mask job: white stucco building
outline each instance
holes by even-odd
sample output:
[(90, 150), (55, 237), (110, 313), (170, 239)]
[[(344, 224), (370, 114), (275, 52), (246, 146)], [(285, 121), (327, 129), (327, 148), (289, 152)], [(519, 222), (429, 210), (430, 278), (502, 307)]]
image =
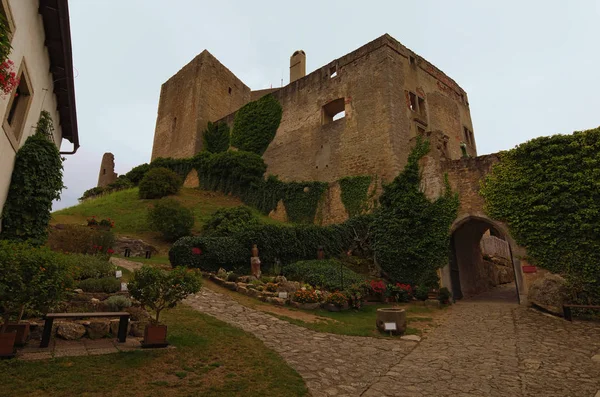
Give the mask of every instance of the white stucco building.
[(0, 132), (0, 215), (7, 196), (12, 174), (16, 152), (34, 132), (41, 110), (49, 111), (54, 123), (54, 142), (61, 150), (61, 143), (66, 139), (71, 143), (60, 153), (73, 155), (79, 146), (74, 88), (72, 54), (68, 4), (68, 0), (0, 0), (0, 11), (8, 22), (12, 49), (9, 59), (14, 62), (14, 69), (20, 80), (19, 86), (11, 93), (0, 97), (0, 115), (2, 119), (2, 132)]

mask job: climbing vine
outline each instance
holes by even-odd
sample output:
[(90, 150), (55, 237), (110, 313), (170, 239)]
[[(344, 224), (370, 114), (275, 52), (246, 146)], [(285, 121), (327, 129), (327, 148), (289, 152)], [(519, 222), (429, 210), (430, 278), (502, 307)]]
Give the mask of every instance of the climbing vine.
[(47, 112), (42, 112), (36, 129), (36, 133), (28, 138), (23, 146), (17, 152), (7, 199), (5, 203), (2, 215), (2, 239), (29, 240), (34, 244), (39, 245), (44, 244), (47, 238), (47, 230), (51, 215), (52, 201), (60, 198), (60, 192), (64, 187), (62, 181), (63, 161), (56, 145), (50, 140), (51, 135), (47, 134), (53, 130), (51, 118)]
[(459, 203), (457, 195), (452, 193), (447, 180), (445, 194), (431, 202), (420, 189), (421, 177), (419, 169), (419, 161), (429, 150), (429, 142), (418, 139), (416, 145), (411, 152), (405, 169), (388, 185), (384, 185), (384, 190), (380, 198), (380, 207), (375, 213), (375, 218), (372, 227), (376, 260), (386, 275), (394, 281), (415, 284), (421, 284), (431, 287), (437, 284), (436, 269), (447, 264), (450, 235), (450, 227), (456, 216)]
[(274, 138), (282, 117), (282, 108), (278, 101), (271, 95), (266, 95), (258, 100), (249, 103), (238, 110), (235, 116), (231, 137), (231, 144), (240, 150), (251, 152), (262, 155)]
[(230, 143), (230, 131), (228, 125), (224, 123), (213, 123), (209, 122), (207, 129), (203, 133), (204, 150), (213, 153), (218, 153), (227, 151), (229, 147)]
[(550, 271), (562, 274), (585, 283), (596, 284), (597, 298), (600, 302), (600, 127), (592, 130), (576, 132), (571, 135), (557, 135), (534, 139), (500, 154), (501, 161), (493, 167), (492, 171), (482, 184), (481, 192), (486, 202), (486, 211), (492, 217), (508, 223), (511, 233), (519, 244), (526, 247), (530, 261)]
[(350, 218), (365, 212), (369, 209), (368, 196), (369, 192), (368, 191), (372, 180), (371, 176), (356, 176), (352, 177), (345, 177), (339, 180), (341, 191), (341, 199)]

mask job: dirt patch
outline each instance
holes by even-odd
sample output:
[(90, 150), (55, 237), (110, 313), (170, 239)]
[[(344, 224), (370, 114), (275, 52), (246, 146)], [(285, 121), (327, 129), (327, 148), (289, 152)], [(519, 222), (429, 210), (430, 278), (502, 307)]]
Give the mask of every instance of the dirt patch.
[(136, 262), (116, 257), (110, 257), (110, 262), (116, 266), (118, 266), (126, 269), (132, 272), (133, 272), (138, 269), (139, 269), (144, 265), (140, 262)]

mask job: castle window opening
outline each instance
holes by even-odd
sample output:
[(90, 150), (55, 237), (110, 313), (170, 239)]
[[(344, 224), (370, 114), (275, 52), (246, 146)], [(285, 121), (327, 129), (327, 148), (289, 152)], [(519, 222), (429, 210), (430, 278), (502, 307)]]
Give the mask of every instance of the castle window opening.
[(467, 127), (463, 127), (464, 139), (467, 144), (472, 145), (473, 143), (472, 136), (473, 136), (469, 129)]
[(334, 121), (340, 120), (345, 117), (345, 98), (340, 98), (335, 100), (328, 103), (322, 107), (322, 125), (328, 124)]
[(177, 125), (177, 117), (174, 117), (172, 123), (172, 131), (174, 131), (176, 129)]
[(426, 110), (425, 103), (425, 99), (420, 97), (417, 97), (418, 107), (418, 112), (421, 116), (426, 117)]
[(425, 136), (426, 130), (422, 125), (418, 124), (416, 124), (417, 136)]
[(228, 89), (228, 93), (231, 94), (232, 93), (232, 89), (230, 86)]
[(415, 93), (409, 92), (409, 106), (411, 111), (415, 111), (416, 112), (418, 108), (417, 99), (417, 97)]
[(107, 174), (106, 173), (106, 169), (103, 169), (103, 175)]
[(337, 76), (337, 68), (336, 66), (332, 66), (330, 69), (330, 78), (333, 78)]
[(410, 59), (410, 63), (411, 65), (415, 65), (416, 64), (416, 60), (415, 57), (411, 56), (408, 58)]

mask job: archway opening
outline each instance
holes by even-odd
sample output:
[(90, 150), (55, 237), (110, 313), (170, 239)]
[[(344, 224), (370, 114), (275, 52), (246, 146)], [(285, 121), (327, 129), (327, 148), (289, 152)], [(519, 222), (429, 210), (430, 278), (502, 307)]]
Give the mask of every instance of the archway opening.
[(493, 300), (511, 301), (518, 302), (518, 296), (511, 248), (507, 237), (490, 222), (481, 218), (468, 218), (453, 231), (451, 239), (450, 270), (451, 289), (455, 299), (470, 298), (479, 298)]

